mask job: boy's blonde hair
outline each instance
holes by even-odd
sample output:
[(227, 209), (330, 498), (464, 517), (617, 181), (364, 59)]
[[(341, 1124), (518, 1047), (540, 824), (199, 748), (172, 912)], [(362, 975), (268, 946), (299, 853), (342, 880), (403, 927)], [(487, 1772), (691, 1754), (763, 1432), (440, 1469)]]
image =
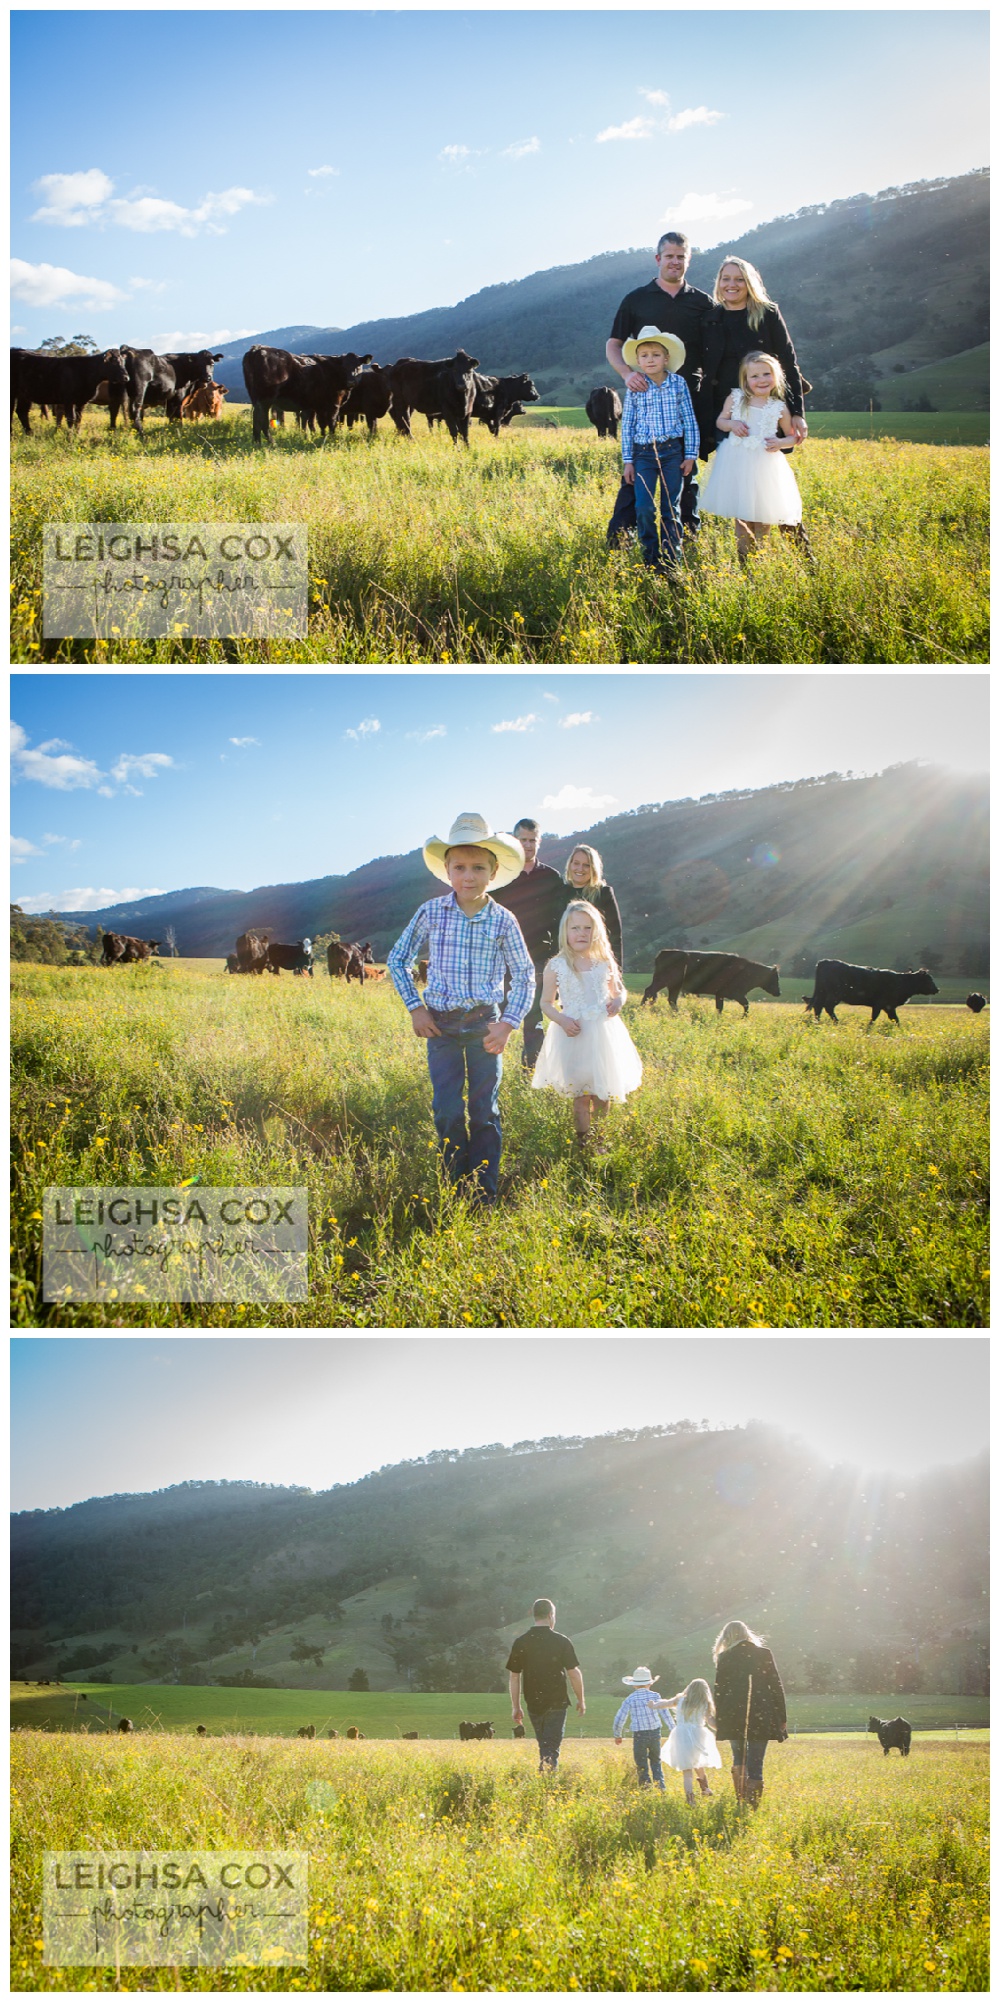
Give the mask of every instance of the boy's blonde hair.
[(718, 1635), (713, 1648), (713, 1661), (718, 1662), (719, 1656), (733, 1646), (748, 1640), (755, 1646), (761, 1647), (765, 1645), (764, 1639), (748, 1627), (743, 1621), (729, 1621)]
[(573, 965), (573, 953), (567, 942), (568, 927), (574, 916), (582, 914), (589, 918), (593, 927), (592, 948), (598, 956), (606, 961), (617, 975), (617, 964), (611, 946), (603, 916), (595, 906), (585, 899), (574, 899), (568, 903), (560, 921), (558, 935), (558, 951)]
[(597, 888), (603, 886), (605, 882), (602, 859), (598, 851), (593, 847), (583, 843), (577, 843), (570, 852), (564, 871), (564, 879), (567, 883), (571, 880), (569, 874), (569, 865), (575, 855), (579, 853), (585, 854), (589, 859), (591, 870), (591, 887)]
[(742, 275), (748, 291), (747, 315), (749, 326), (755, 331), (759, 330), (767, 307), (775, 308), (776, 304), (769, 296), (760, 273), (752, 263), (738, 256), (731, 255), (724, 258), (717, 274), (713, 294), (716, 304), (723, 304), (719, 286), (722, 271), (727, 264), (737, 267)]
[(748, 400), (750, 396), (748, 374), (750, 367), (764, 362), (770, 367), (773, 377), (773, 386), (769, 394), (770, 399), (784, 401), (787, 393), (787, 382), (781, 365), (777, 358), (764, 351), (751, 351), (744, 356), (739, 366), (739, 387), (742, 397)]
[(701, 1678), (695, 1678), (690, 1682), (682, 1693), (678, 1707), (678, 1715), (687, 1722), (696, 1721), (700, 1718), (713, 1725), (715, 1721), (715, 1709), (711, 1690), (707, 1682)]

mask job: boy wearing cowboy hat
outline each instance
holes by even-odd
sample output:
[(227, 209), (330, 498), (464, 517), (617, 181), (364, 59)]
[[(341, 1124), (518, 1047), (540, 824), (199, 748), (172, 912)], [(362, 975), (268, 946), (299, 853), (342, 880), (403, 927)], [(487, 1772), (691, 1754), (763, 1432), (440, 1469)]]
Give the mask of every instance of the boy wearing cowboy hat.
[[(684, 345), (676, 336), (649, 325), (623, 344), (623, 359), (645, 376), (650, 388), (639, 394), (626, 389), (621, 431), (624, 481), (635, 488), (637, 534), (645, 563), (669, 574), (674, 571), (681, 552), (680, 494), (683, 478), (692, 471), (698, 457), (699, 435), (689, 388), (678, 372), (685, 359)], [(662, 526), (658, 525), (656, 495), (658, 481), (661, 487)]]
[(632, 1676), (623, 1676), (622, 1681), (633, 1693), (624, 1699), (614, 1719), (613, 1732), (615, 1744), (620, 1746), (623, 1741), (622, 1732), (626, 1721), (631, 1722), (634, 1760), (640, 1787), (650, 1786), (651, 1781), (665, 1792), (660, 1753), (661, 1735), (659, 1712), (666, 1710), (668, 1721), (672, 1726), (673, 1718), (664, 1699), (656, 1696), (652, 1692), (660, 1677), (654, 1677), (647, 1666), (639, 1666)]
[[(389, 954), (386, 966), (410, 1013), (415, 1035), (426, 1040), (435, 1125), (444, 1166), (452, 1183), (487, 1203), (496, 1201), (502, 1140), (498, 1101), (504, 1045), (527, 1012), (534, 995), (535, 972), (516, 918), (487, 895), (489, 885), (505, 886), (523, 871), (524, 851), (515, 837), (492, 830), (480, 814), (460, 814), (446, 838), (431, 837), (422, 848), (426, 866), (451, 889), (423, 904)], [(425, 995), (422, 1003), (410, 970), (420, 958), (429, 961)], [(510, 975), (510, 992), (504, 1005), (504, 972)]]

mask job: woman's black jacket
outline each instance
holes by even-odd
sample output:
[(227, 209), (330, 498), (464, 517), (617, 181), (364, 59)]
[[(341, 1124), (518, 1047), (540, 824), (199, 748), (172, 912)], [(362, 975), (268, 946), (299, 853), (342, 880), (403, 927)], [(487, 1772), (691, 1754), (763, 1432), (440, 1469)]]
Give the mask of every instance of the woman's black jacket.
[(566, 882), (564, 886), (564, 895), (559, 914), (560, 918), (571, 901), (591, 902), (600, 913), (604, 921), (613, 953), (619, 967), (623, 971), (621, 916), (615, 895), (610, 885), (605, 883), (598, 888), (589, 888), (582, 892)]
[(716, 421), (728, 396), (738, 385), (740, 363), (746, 354), (759, 350), (774, 356), (784, 371), (787, 387), (787, 406), (791, 415), (803, 415), (805, 383), (787, 327), (777, 306), (765, 308), (761, 325), (755, 330), (750, 327), (746, 308), (736, 313), (717, 305), (706, 319), (704, 333), (704, 378), (697, 413), (702, 439), (702, 455), (714, 448)]
[(783, 1739), (787, 1736), (785, 1696), (771, 1650), (744, 1640), (724, 1651), (718, 1658), (714, 1694), (717, 1736), (723, 1739), (754, 1742)]

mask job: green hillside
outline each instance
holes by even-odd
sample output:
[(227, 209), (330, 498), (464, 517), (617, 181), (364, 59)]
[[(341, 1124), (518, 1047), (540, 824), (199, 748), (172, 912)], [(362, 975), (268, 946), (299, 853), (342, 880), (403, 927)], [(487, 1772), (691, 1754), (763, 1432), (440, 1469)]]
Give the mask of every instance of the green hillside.
[[(990, 367), (990, 343), (984, 343), (944, 359), (915, 365), (903, 350), (877, 357), (877, 363), (886, 369), (876, 378), (876, 391), (884, 412), (912, 409), (916, 399), (926, 397), (935, 412), (985, 412), (989, 411)], [(898, 373), (894, 363), (903, 369)]]

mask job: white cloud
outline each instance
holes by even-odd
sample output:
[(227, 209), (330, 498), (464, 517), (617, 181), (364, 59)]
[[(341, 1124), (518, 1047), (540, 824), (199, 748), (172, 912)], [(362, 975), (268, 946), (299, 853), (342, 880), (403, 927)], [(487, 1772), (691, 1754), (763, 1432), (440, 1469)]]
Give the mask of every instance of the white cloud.
[(448, 145), (440, 151), (438, 155), (439, 160), (450, 166), (461, 168), (469, 161), (479, 156), (479, 152), (464, 145)]
[(71, 746), (58, 739), (52, 739), (30, 749), (27, 734), (20, 725), (11, 722), (11, 751), (12, 783), (19, 778), (31, 779), (51, 789), (64, 790), (93, 787), (104, 775), (93, 762), (73, 755)]
[(434, 739), (443, 738), (447, 735), (446, 725), (435, 725), (424, 731), (412, 731), (406, 733), (408, 740), (420, 743), (425, 743)]
[(183, 351), (202, 346), (212, 346), (231, 342), (257, 332), (257, 328), (246, 327), (234, 329), (224, 328), (212, 330), (168, 330), (154, 335), (155, 351), (160, 353)]
[(348, 728), (345, 732), (345, 737), (357, 741), (376, 734), (382, 729), (378, 718), (370, 717), (363, 720), (358, 726), (356, 730)]
[(251, 736), (239, 737), (231, 736), (228, 741), (235, 746), (240, 748), (252, 746), (259, 746), (261, 741)]
[(650, 138), (655, 128), (655, 121), (647, 116), (639, 115), (621, 125), (606, 128), (596, 136), (596, 143), (623, 140), (641, 140)]
[(47, 832), (43, 834), (42, 839), (46, 845), (66, 845), (70, 852), (75, 852), (81, 845), (80, 839), (70, 840), (68, 837)]
[(32, 221), (68, 227), (80, 227), (99, 219), (99, 213), (113, 193), (114, 184), (102, 170), (94, 168), (70, 174), (52, 174), (44, 176), (32, 184), (34, 189), (46, 197), (44, 204), (31, 217)]
[(543, 691), (543, 699), (544, 699), (553, 703), (558, 703), (560, 699), (556, 694), (547, 691)]
[(616, 796), (595, 794), (590, 787), (580, 787), (568, 783), (563, 786), (558, 794), (545, 796), (542, 803), (543, 809), (559, 813), (586, 810), (596, 811), (616, 803)]
[(70, 228), (109, 222), (138, 233), (173, 231), (192, 238), (204, 231), (214, 235), (224, 233), (223, 222), (248, 205), (266, 205), (273, 198), (241, 186), (233, 186), (218, 192), (208, 192), (196, 207), (187, 207), (157, 195), (153, 190), (137, 188), (126, 198), (113, 197), (114, 183), (101, 169), (93, 168), (79, 173), (45, 175), (32, 185), (47, 198), (31, 220)]
[(122, 754), (111, 770), (111, 776), (127, 790), (136, 791), (129, 782), (134, 774), (148, 779), (157, 777), (161, 769), (173, 767), (173, 759), (166, 754), (158, 753), (147, 754)]
[(754, 206), (753, 202), (739, 197), (715, 194), (701, 195), (688, 192), (677, 205), (665, 211), (661, 219), (664, 226), (711, 221), (720, 221), (751, 210)]
[(651, 104), (660, 108), (669, 108), (670, 99), (666, 92), (659, 90), (650, 90), (640, 86), (639, 94)]
[(514, 143), (502, 150), (501, 157), (516, 160), (538, 153), (541, 149), (541, 143), (536, 135), (526, 141)]
[(66, 268), (43, 263), (33, 265), (19, 258), (11, 258), (10, 263), (10, 280), (12, 295), (33, 307), (48, 308), (72, 302), (93, 311), (105, 311), (122, 302), (127, 295), (107, 281), (76, 273)]
[(491, 731), (496, 734), (513, 732), (524, 733), (530, 731), (539, 720), (537, 716), (532, 713), (525, 716), (520, 716), (514, 719), (504, 720), (496, 724), (491, 725)]
[(33, 857), (41, 856), (44, 851), (33, 844), (27, 839), (10, 835), (10, 859), (12, 864), (21, 864)]
[(165, 281), (157, 281), (139, 277), (131, 277), (128, 282), (131, 290), (143, 291), (156, 294), (162, 293), (168, 289)]
[(68, 913), (83, 913), (134, 900), (138, 898), (166, 894), (159, 886), (127, 886), (121, 890), (104, 886), (68, 889), (54, 893), (45, 892), (21, 899), (21, 908), (30, 915), (50, 910)]
[(106, 798), (114, 798), (114, 789), (106, 784), (101, 784), (97, 789), (99, 794)]
[(27, 327), (21, 324), (13, 324), (12, 322), (10, 329), (12, 335), (27, 333)]
[(593, 712), (574, 712), (559, 720), (559, 727), (567, 729), (589, 724), (600, 719)]
[(684, 110), (668, 120), (668, 131), (682, 131), (694, 125), (713, 126), (725, 117), (725, 113), (711, 110), (704, 106)]
[(307, 170), (308, 175), (313, 178), (325, 177), (339, 175), (340, 170), (330, 165), (323, 165), (317, 168)]

